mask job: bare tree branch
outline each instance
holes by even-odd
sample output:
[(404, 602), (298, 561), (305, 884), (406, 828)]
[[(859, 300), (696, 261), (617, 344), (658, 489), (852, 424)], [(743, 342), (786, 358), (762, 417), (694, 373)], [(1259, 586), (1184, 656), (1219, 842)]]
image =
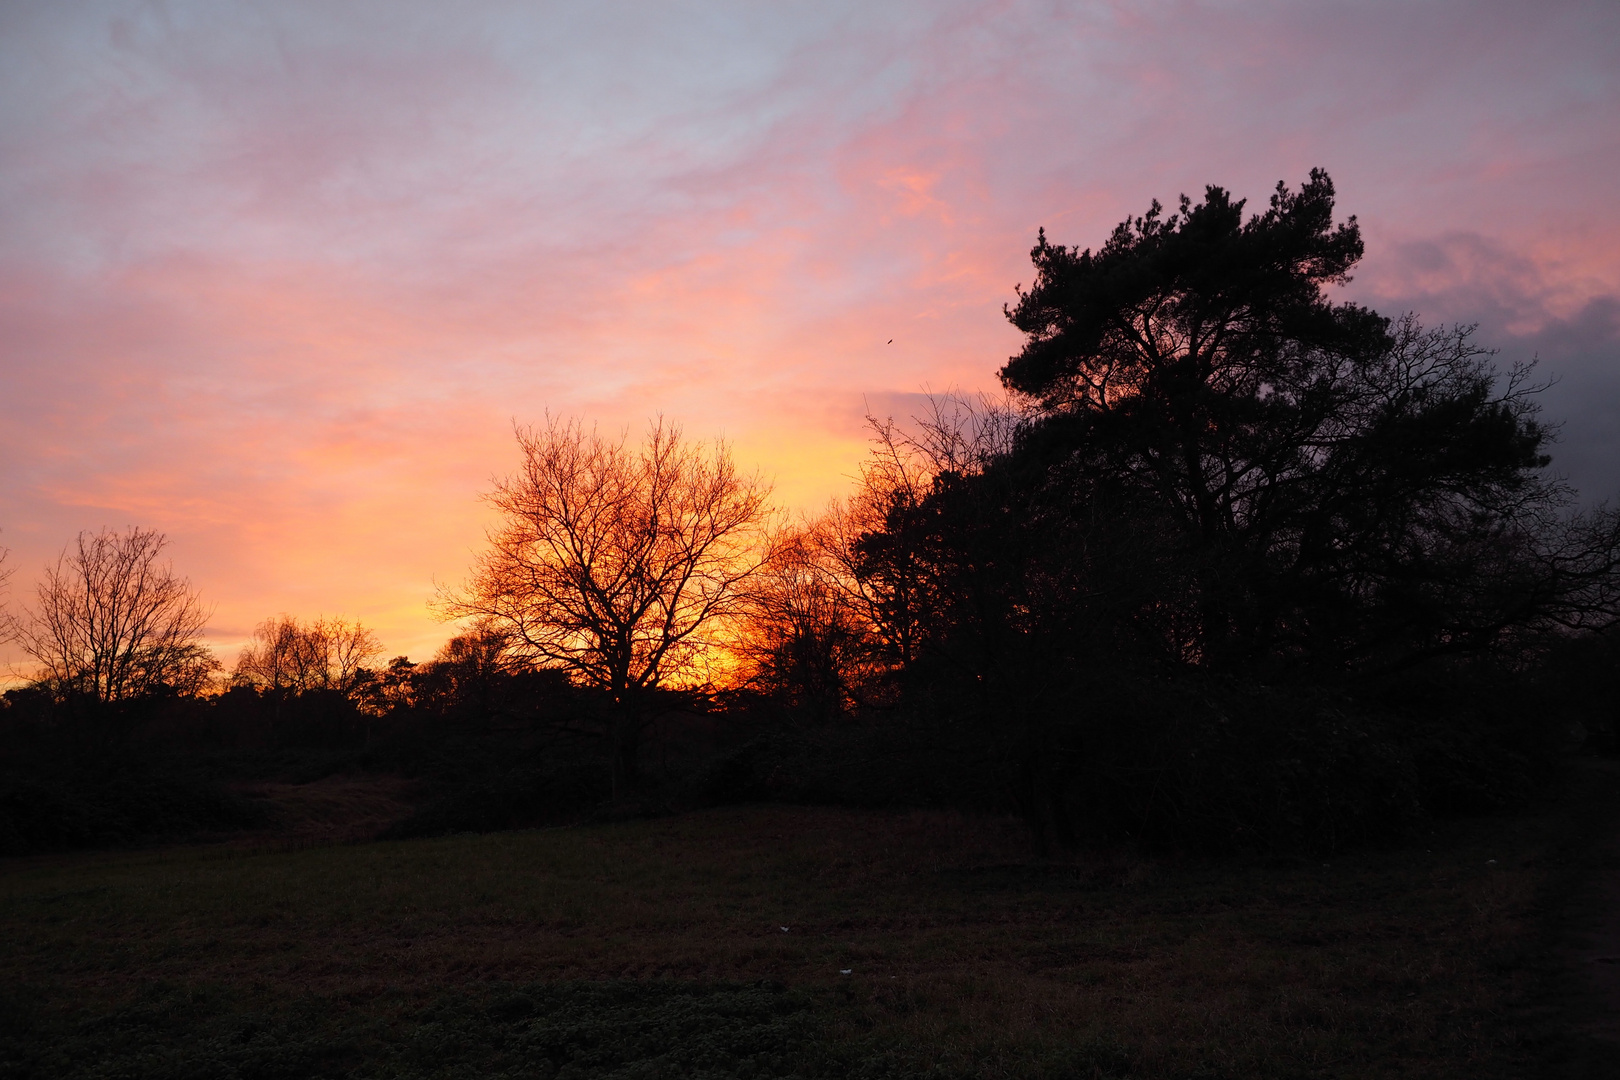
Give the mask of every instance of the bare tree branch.
[(538, 666), (564, 669), (579, 681), (606, 691), (621, 708), (615, 746), (623, 758), (615, 779), (629, 779), (639, 721), (630, 699), (642, 691), (676, 683), (700, 681), (719, 626), (744, 612), (747, 583), (769, 555), (764, 541), (769, 489), (757, 476), (739, 475), (725, 444), (686, 443), (677, 427), (656, 419), (638, 448), (629, 446), (627, 435), (613, 441), (573, 420), (549, 417), (543, 426), (516, 430), (523, 459), (519, 470), (485, 497), (501, 514), (465, 588), (440, 594), (436, 606), (446, 618), (476, 618), (505, 636), (512, 657)]
[(306, 626), (294, 617), (283, 615), (262, 622), (255, 630), (254, 641), (242, 650), (234, 671), (235, 682), (271, 692), (301, 692), (314, 689), (328, 689), (347, 694), (355, 689), (367, 664), (384, 651), (373, 633), (358, 622), (351, 623), (341, 618), (318, 618)]
[(73, 546), (65, 549), (37, 588), (35, 609), (17, 626), (17, 638), (23, 649), (41, 665), (39, 680), (63, 694), (83, 694), (105, 702), (140, 697), (163, 685), (194, 693), (219, 665), (199, 641), (209, 614), (187, 581), (176, 576), (170, 566), (157, 561), (167, 539), (160, 533), (134, 528), (126, 532), (80, 533)]
[(6, 606), (9, 595), (9, 583), (15, 568), (4, 565), (9, 554), (9, 549), (0, 548), (0, 645), (15, 639), (18, 629), (16, 621)]

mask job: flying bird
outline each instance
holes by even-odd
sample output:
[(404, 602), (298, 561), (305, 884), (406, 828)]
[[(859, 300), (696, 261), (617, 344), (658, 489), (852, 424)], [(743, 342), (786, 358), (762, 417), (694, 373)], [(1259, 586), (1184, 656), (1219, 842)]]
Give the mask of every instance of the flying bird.
[(890, 340), (886, 343), (888, 344), (892, 344), (893, 340), (894, 339), (888, 339)]

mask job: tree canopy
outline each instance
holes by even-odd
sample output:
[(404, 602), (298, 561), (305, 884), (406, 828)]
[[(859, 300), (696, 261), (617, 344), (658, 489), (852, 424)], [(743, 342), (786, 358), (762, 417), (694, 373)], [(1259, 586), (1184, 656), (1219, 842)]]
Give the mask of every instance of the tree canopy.
[(275, 694), (304, 692), (311, 690), (331, 690), (346, 694), (353, 693), (366, 676), (367, 665), (384, 652), (374, 634), (357, 621), (320, 617), (306, 624), (285, 614), (258, 624), (251, 642), (241, 650), (233, 675), (233, 682)]
[(619, 713), (613, 725), (616, 785), (631, 782), (642, 719), (636, 697), (680, 677), (699, 679), (709, 634), (745, 607), (744, 587), (763, 561), (758, 541), (767, 512), (768, 488), (756, 478), (738, 472), (725, 446), (685, 442), (679, 429), (656, 421), (638, 448), (587, 429), (578, 422), (552, 418), (542, 427), (518, 429), (522, 463), (516, 474), (497, 485), (488, 498), (501, 516), (466, 588), (442, 600), (445, 615), (474, 618), (503, 637), (518, 660), (558, 669), (609, 694)]
[(1569, 491), (1546, 473), (1549, 432), (1540, 422), (1527, 366), (1499, 373), (1468, 327), (1427, 329), (1411, 315), (1393, 321), (1365, 307), (1331, 298), (1364, 252), (1356, 220), (1334, 221), (1334, 187), (1326, 173), (1315, 169), (1297, 193), (1279, 182), (1266, 211), (1244, 218), (1245, 203), (1215, 186), (1167, 216), (1156, 200), (1146, 214), (1121, 223), (1097, 252), (1051, 244), (1042, 232), (1032, 253), (1037, 278), (1007, 315), (1026, 336), (1025, 346), (1001, 369), (1002, 382), (1030, 404), (1016, 457), (1071, 506), (1101, 504), (1167, 527), (1181, 580), (1160, 590), (1154, 606), (1191, 630), (1181, 647), (1189, 659), (1225, 667), (1303, 660), (1337, 665), (1398, 664), (1438, 652), (1485, 647), (1529, 623), (1582, 619), (1594, 608), (1590, 590), (1614, 569), (1613, 522), (1568, 515)]
[(109, 702), (141, 697), (164, 687), (193, 693), (219, 665), (200, 641), (209, 613), (189, 583), (158, 559), (167, 542), (161, 533), (134, 528), (124, 532), (82, 532), (47, 570), (37, 589), (33, 608), (19, 623), (15, 634), (24, 650), (40, 664), (40, 681), (59, 694)]

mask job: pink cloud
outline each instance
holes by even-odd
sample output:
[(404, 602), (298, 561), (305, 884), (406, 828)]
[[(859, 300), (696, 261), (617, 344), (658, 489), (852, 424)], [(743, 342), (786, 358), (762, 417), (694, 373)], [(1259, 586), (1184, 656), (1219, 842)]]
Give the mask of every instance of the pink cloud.
[[(425, 612), (432, 583), (461, 575), (486, 519), (476, 494), (512, 463), (511, 425), (553, 410), (634, 429), (660, 411), (775, 476), (784, 503), (812, 510), (843, 489), (863, 450), (863, 408), (884, 409), (926, 388), (987, 389), (1018, 338), (1002, 317), (1039, 225), (1058, 242), (1096, 246), (1120, 218), (1214, 181), (1262, 203), (1272, 184), (1324, 164), (1366, 227), (1370, 254), (1350, 292), (1383, 308), (1475, 321), (1511, 346), (1555, 349), (1567, 386), (1607, 386), (1605, 300), (1620, 295), (1620, 217), (1606, 188), (1620, 161), (1620, 17), (1610, 5), (1138, 3), (1057, 6), (1019, 2), (766, 9), (717, 3), (677, 16), (585, 8), (538, 20), (525, 5), (488, 4), (453, 16), (429, 5), (138, 8), (124, 5), (0, 15), (0, 240), (0, 534), (25, 578), (79, 529), (139, 523), (171, 534), (176, 562), (217, 604), (215, 631), (227, 645), (272, 612), (353, 614), (376, 624), (390, 650), (424, 654), (446, 634)], [(1565, 440), (1594, 477), (1613, 453), (1571, 425)]]

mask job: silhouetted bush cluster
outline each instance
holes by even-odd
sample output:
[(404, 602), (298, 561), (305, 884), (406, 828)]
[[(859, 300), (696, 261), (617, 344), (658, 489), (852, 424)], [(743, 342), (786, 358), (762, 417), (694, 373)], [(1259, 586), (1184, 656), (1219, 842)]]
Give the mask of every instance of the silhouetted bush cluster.
[(828, 717), (772, 695), (742, 692), (704, 703), (672, 698), (649, 746), (636, 796), (612, 800), (609, 755), (596, 723), (604, 704), (558, 680), (498, 675), (481, 687), (477, 704), (442, 690), (421, 703), (400, 702), (380, 714), (324, 690), (278, 701), (242, 687), (211, 699), (169, 698), (95, 709), (14, 690), (0, 714), (0, 854), (14, 855), (273, 826), (272, 810), (240, 792), (256, 780), (302, 784), (333, 775), (391, 775), (417, 780), (417, 809), (387, 832), (397, 837), (555, 825), (609, 816), (761, 801), (877, 807), (948, 807), (1022, 815), (1046, 847), (1123, 841), (1194, 850), (1329, 851), (1399, 835), (1426, 816), (1494, 811), (1521, 805), (1552, 775), (1557, 752), (1580, 744), (1582, 721), (1599, 745), (1614, 704), (1615, 670), (1608, 649), (1585, 644), (1556, 653), (1541, 667), (1511, 675), (1477, 665), (1349, 689), (1307, 684), (1275, 685), (1160, 664), (1071, 670), (1035, 701), (986, 692), (970, 672), (917, 666), (893, 703)]
[(222, 833), (262, 826), (269, 820), (263, 807), (229, 792), (212, 782), (143, 771), (133, 772), (19, 776), (0, 774), (0, 856), (32, 854), (66, 849), (115, 846), (139, 840), (168, 837), (193, 837), (200, 833)]
[(700, 797), (711, 804), (772, 800), (870, 806), (945, 806), (1022, 815), (1047, 847), (1122, 841), (1201, 851), (1323, 852), (1393, 838), (1431, 815), (1488, 812), (1523, 805), (1554, 773), (1561, 728), (1497, 687), (1497, 694), (1453, 687), (1445, 700), (1425, 701), (1404, 685), (1398, 710), (1377, 699), (1310, 687), (1279, 687), (1181, 672), (1135, 673), (1117, 669), (1056, 696), (1037, 717), (1008, 718), (994, 701), (934, 692), (913, 711), (810, 726), (779, 725), (718, 758), (705, 774)]
[[(278, 694), (239, 685), (212, 697), (153, 696), (116, 703), (58, 698), (36, 689), (13, 690), (0, 702), (0, 856), (205, 836), (277, 826), (276, 811), (253, 793), (264, 782), (299, 785), (337, 776), (392, 776), (416, 780), (417, 810), (392, 828), (390, 836), (411, 836), (549, 825), (590, 819), (609, 811), (611, 763), (600, 733), (601, 702), (548, 673), (497, 673), (470, 685), (424, 664), (419, 680), (395, 679), (393, 700), (384, 702), (322, 688)], [(681, 781), (702, 767), (691, 759), (707, 760), (707, 736), (676, 736), (650, 763), (632, 813), (691, 805)]]
[(215, 779), (186, 763), (167, 762), (154, 752), (159, 731), (166, 737), (187, 731), (189, 717), (203, 707), (192, 699), (140, 699), (114, 707), (83, 702), (57, 704), (25, 691), (8, 694), (7, 708), (0, 710), (0, 857), (76, 848), (113, 846), (141, 840), (223, 833), (267, 824), (265, 808), (233, 793)]

